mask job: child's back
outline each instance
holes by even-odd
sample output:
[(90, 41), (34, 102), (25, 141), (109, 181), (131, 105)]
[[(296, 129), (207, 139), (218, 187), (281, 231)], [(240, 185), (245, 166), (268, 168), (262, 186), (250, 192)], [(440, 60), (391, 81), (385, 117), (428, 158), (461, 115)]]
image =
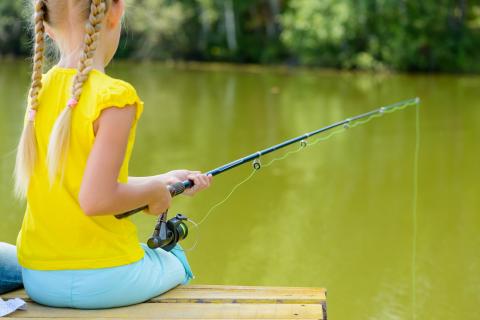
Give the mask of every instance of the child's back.
[(124, 183), (128, 182), (128, 164), (134, 142), (137, 121), (143, 111), (143, 104), (133, 87), (124, 81), (112, 78), (96, 70), (92, 70), (88, 79), (83, 86), (82, 97), (72, 114), (71, 127), (71, 141), (65, 155), (62, 183), (57, 179), (50, 187), (46, 158), (50, 135), (53, 125), (70, 98), (72, 80), (77, 71), (73, 69), (54, 67), (43, 78), (43, 85), (38, 97), (39, 107), (36, 117), (35, 131), (38, 147), (38, 161), (33, 173), (27, 196), (28, 204), (21, 232), (17, 241), (19, 260), (24, 267), (41, 270), (75, 269), (112, 267), (137, 261), (142, 258), (143, 252), (139, 244), (135, 225), (127, 219), (117, 219), (112, 215), (86, 216), (78, 202), (78, 197), (85, 167), (95, 139), (93, 125), (103, 109), (112, 106), (122, 107), (136, 104), (136, 118), (132, 126), (124, 159), (118, 177), (118, 182)]

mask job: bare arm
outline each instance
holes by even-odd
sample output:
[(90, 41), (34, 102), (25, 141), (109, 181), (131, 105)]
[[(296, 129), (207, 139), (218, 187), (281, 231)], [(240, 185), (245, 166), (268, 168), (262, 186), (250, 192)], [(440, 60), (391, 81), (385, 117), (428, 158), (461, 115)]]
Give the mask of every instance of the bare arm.
[(136, 111), (135, 106), (129, 106), (122, 108), (107, 108), (102, 112), (97, 121), (98, 127), (94, 144), (88, 159), (79, 195), (79, 203), (86, 215), (109, 215), (122, 213), (148, 204), (150, 213), (159, 214), (170, 206), (171, 197), (162, 179), (151, 179), (151, 177), (140, 177), (131, 179), (126, 183), (118, 183), (117, 179), (124, 158), (130, 131)]
[(129, 176), (128, 179), (128, 183), (137, 184), (141, 184), (146, 182), (152, 179), (152, 178), (157, 179), (165, 183), (165, 184), (169, 184), (170, 183), (169, 178), (167, 174), (159, 174), (161, 175), (149, 176), (139, 177)]
[(191, 180), (194, 182), (194, 186), (184, 191), (183, 195), (191, 196), (195, 195), (199, 191), (209, 187), (212, 180), (212, 176), (203, 174), (199, 171), (194, 171), (183, 169), (179, 170), (174, 170), (163, 174), (152, 176), (140, 177), (136, 177), (128, 176), (128, 182), (132, 184), (142, 184), (152, 179), (155, 179), (160, 181), (167, 185), (170, 185), (178, 182), (182, 182), (186, 180)]

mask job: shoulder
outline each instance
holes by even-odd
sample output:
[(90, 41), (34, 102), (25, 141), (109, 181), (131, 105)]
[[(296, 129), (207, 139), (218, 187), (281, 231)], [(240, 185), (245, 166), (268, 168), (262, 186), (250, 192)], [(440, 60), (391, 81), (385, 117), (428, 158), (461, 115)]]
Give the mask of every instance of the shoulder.
[(98, 71), (94, 70), (91, 71), (90, 84), (90, 88), (96, 92), (96, 102), (94, 118), (97, 118), (101, 111), (106, 108), (113, 107), (120, 108), (133, 105), (137, 107), (136, 117), (138, 120), (143, 110), (143, 102), (138, 95), (136, 90), (133, 85), (123, 80), (117, 79)]
[(108, 101), (117, 98), (122, 100), (122, 102), (129, 99), (131, 100), (140, 99), (134, 86), (127, 82), (110, 76), (101, 72), (92, 69), (91, 74), (91, 81), (92, 86), (95, 90), (100, 101)]

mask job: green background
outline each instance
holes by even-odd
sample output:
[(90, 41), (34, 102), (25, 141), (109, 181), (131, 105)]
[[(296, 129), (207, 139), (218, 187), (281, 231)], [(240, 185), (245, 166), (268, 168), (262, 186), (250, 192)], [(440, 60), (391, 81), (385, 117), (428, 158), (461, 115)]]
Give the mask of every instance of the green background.
[[(477, 319), (480, 299), (480, 264), (479, 165), (480, 111), (478, 107), (480, 78), (472, 76), (387, 75), (383, 74), (322, 72), (276, 68), (239, 68), (223, 66), (174, 68), (164, 64), (116, 62), (107, 71), (112, 75), (131, 82), (145, 102), (145, 111), (139, 123), (130, 169), (131, 176), (152, 175), (179, 168), (208, 170), (286, 139), (383, 105), (418, 96), (423, 100), (420, 109), (421, 143), (419, 165), (416, 278), (416, 319)], [(334, 319), (410, 319), (412, 311), (412, 209), (415, 136), (415, 108), (408, 108), (354, 128), (261, 170), (208, 218), (198, 231), (193, 229), (184, 246), (190, 248), (200, 234), (198, 246), (187, 254), (196, 277), (193, 283), (214, 284), (324, 287), (328, 289), (329, 316)], [(27, 63), (13, 62), (0, 65), (0, 229), (0, 241), (15, 242), (24, 212), (24, 204), (14, 200), (12, 193), (13, 150), (19, 137), (31, 70)], [(246, 165), (214, 178), (212, 188), (192, 198), (179, 197), (174, 200), (170, 213), (183, 212), (198, 222), (212, 205), (224, 198), (232, 187), (251, 172), (251, 166)], [(138, 227), (140, 240), (146, 241), (154, 226), (154, 217), (140, 215), (133, 218)]]

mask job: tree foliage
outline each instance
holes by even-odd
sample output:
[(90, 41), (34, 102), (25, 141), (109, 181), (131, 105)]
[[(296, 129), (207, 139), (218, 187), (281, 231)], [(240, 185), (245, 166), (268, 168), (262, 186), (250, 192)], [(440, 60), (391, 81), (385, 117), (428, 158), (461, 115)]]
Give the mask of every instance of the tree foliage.
[(292, 53), (305, 63), (347, 68), (379, 68), (386, 67), (402, 70), (421, 70), (468, 71), (474, 68), (478, 70), (480, 31), (478, 24), (480, 6), (475, 1), (457, 0), (416, 1), (378, 0), (359, 1), (351, 0), (325, 0), (319, 1), (299, 0), (290, 2), (290, 6), (282, 18), (284, 29), (282, 39)]
[[(140, 59), (182, 59), (206, 61), (227, 61), (251, 63), (282, 63), (353, 69), (391, 69), (413, 71), (442, 71), (465, 72), (480, 71), (480, 0), (362, 0), (137, 0), (127, 0), (127, 12), (124, 25), (124, 34), (118, 53), (120, 57)], [(31, 50), (27, 35), (29, 22), (24, 13), (25, 7), (24, 2), (16, 0), (1, 0), (0, 5), (0, 55), (25, 55)]]
[(29, 44), (28, 37), (26, 34), (28, 23), (27, 19), (25, 17), (25, 9), (22, 1), (6, 0), (0, 0), (0, 57), (2, 54), (21, 55), (29, 54)]

